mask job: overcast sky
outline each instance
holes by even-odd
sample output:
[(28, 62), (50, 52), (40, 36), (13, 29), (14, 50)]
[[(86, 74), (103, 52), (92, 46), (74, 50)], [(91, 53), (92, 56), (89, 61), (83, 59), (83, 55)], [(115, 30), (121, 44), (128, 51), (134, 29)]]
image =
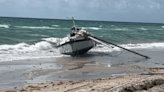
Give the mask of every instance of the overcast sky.
[(96, 20), (115, 21), (120, 21), (139, 22), (151, 22), (164, 23), (164, 0), (0, 0), (0, 16), (22, 17), (27, 17), (44, 18), (65, 19), (68, 17), (74, 16), (76, 18), (74, 19), (87, 20)]

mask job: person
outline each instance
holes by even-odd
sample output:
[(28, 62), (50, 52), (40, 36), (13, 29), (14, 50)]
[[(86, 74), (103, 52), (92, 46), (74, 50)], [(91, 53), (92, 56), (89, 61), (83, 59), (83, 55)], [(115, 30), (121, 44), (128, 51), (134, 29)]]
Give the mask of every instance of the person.
[(74, 26), (70, 29), (72, 30), (70, 34), (70, 36), (74, 36), (79, 32), (80, 28)]
[(71, 38), (73, 36), (75, 36), (75, 32), (71, 32), (70, 34)]
[(71, 30), (78, 31), (80, 30), (80, 28), (73, 26), (71, 29)]

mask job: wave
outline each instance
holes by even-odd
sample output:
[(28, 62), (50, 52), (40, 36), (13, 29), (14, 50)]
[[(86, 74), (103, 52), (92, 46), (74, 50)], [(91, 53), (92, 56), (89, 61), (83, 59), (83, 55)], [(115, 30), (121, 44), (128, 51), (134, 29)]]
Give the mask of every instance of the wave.
[(127, 44), (121, 45), (124, 47), (130, 49), (164, 49), (164, 43), (143, 43), (141, 44)]
[(102, 28), (104, 26), (100, 25), (98, 26)]
[(164, 26), (160, 26), (163, 28), (164, 28)]
[(14, 45), (0, 45), (0, 53), (3, 54), (5, 53), (6, 54), (21, 53), (25, 53), (34, 52), (42, 50), (50, 50), (52, 47), (50, 43), (43, 41), (36, 43), (32, 45), (30, 45), (26, 43), (21, 43)]
[(149, 30), (143, 27), (137, 29), (144, 30)]
[[(50, 37), (52, 38), (42, 38), (41, 41), (38, 42), (33, 44), (21, 43), (20, 43), (13, 45), (0, 45), (0, 62), (6, 61), (10, 61), (26, 59), (42, 58), (57, 57), (67, 56), (68, 55), (64, 55), (60, 54), (57, 48), (55, 48), (56, 43), (58, 40), (59, 39), (61, 40), (62, 38), (56, 38)], [(144, 43), (140, 44), (125, 44), (119, 45), (123, 47), (124, 47), (128, 49), (149, 49), (153, 50), (164, 49), (164, 43)], [(117, 47), (112, 46), (112, 45), (110, 46), (111, 48), (101, 45), (97, 45), (97, 46), (93, 48), (88, 52), (100, 53), (117, 51), (121, 51), (121, 49)], [(64, 38), (63, 40), (65, 40)]]
[(99, 30), (103, 28), (93, 27), (81, 27), (82, 29), (86, 29)]
[[(119, 46), (121, 46), (128, 49), (150, 49), (153, 50), (151, 49), (155, 50), (160, 49), (164, 49), (164, 43), (144, 43), (140, 44), (123, 44)], [(111, 45), (111, 48), (101, 45), (99, 45), (97, 46), (90, 51), (93, 52), (108, 52), (117, 51), (121, 51), (121, 49), (117, 47), (115, 47)]]
[(56, 44), (58, 39), (63, 39), (61, 38), (56, 38), (53, 37), (49, 38), (42, 38), (42, 40), (47, 42), (54, 43)]
[(40, 36), (43, 37), (50, 37), (47, 35), (35, 34), (28, 34), (29, 36), (40, 37)]
[(0, 24), (0, 28), (9, 28), (10, 25), (4, 24)]
[(120, 31), (124, 30), (128, 30), (128, 28), (115, 28), (111, 30), (116, 30)]
[(53, 47), (53, 44), (50, 43), (45, 41), (41, 41), (39, 42), (38, 42), (34, 44), (31, 45), (26, 43), (21, 43), (13, 45), (0, 45), (0, 59), (1, 63), (3, 61), (9, 61), (18, 60), (27, 59), (40, 58), (55, 57), (56, 57), (61, 55), (56, 48)]
[(55, 29), (57, 28), (45, 26), (14, 26), (18, 28), (33, 29)]
[(50, 26), (58, 27), (61, 25), (52, 25)]

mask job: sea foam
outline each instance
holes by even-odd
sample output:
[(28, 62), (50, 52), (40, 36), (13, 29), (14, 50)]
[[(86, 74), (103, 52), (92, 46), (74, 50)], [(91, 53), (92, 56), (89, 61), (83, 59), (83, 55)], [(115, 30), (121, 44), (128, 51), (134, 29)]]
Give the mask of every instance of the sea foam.
[(3, 61), (9, 61), (18, 60), (25, 59), (40, 58), (55, 57), (61, 55), (56, 48), (53, 47), (51, 43), (45, 41), (41, 41), (39, 42), (38, 42), (34, 44), (31, 45), (26, 43), (21, 43), (13, 45), (0, 45), (0, 59), (1, 63)]
[(50, 26), (58, 27), (61, 25), (52, 25)]
[(103, 28), (95, 27), (81, 27), (82, 29), (86, 29), (99, 30)]
[(128, 48), (129, 49), (164, 49), (164, 43), (144, 43), (140, 44), (127, 44), (121, 46)]
[(130, 30), (127, 28), (113, 28), (115, 29), (111, 29), (114, 30), (121, 31)]
[[(134, 50), (137, 49), (145, 49), (153, 50), (157, 50), (161, 49), (159, 50), (163, 49), (164, 51), (164, 43), (139, 43), (141, 44), (137, 43), (139, 44), (121, 44), (120, 46), (124, 47), (125, 48), (133, 50), (134, 48)], [(103, 52), (108, 52), (117, 51), (121, 51), (121, 49), (117, 47), (111, 45), (108, 47), (101, 45), (99, 45), (97, 46), (90, 51), (93, 52), (100, 52), (98, 53)], [(112, 48), (109, 48), (110, 47)]]
[(49, 38), (43, 38), (41, 39), (47, 42), (53, 43), (57, 43), (57, 40), (61, 38), (57, 38), (51, 37)]
[(14, 27), (20, 28), (33, 29), (55, 29), (57, 28), (45, 26), (16, 26)]
[(52, 47), (50, 43), (43, 41), (30, 45), (26, 43), (21, 43), (13, 45), (0, 45), (0, 52), (1, 54), (5, 54), (8, 53), (9, 54), (16, 53), (20, 54), (21, 53), (30, 53), (39, 51), (44, 50), (48, 50), (52, 49)]
[[(63, 55), (59, 53), (58, 49), (54, 47), (54, 44), (56, 44), (57, 40), (58, 39), (62, 40), (62, 38), (56, 38), (50, 37), (52, 38), (43, 38), (42, 41), (36, 42), (38, 43), (30, 44), (24, 43), (20, 43), (13, 45), (0, 45), (0, 62), (7, 61), (21, 60), (26, 59), (42, 58), (59, 57), (63, 57)], [(143, 49), (154, 50), (163, 49), (164, 51), (164, 43), (160, 42), (162, 43), (147, 43), (129, 44), (121, 44), (120, 46), (124, 47), (125, 48), (134, 50), (137, 49)], [(123, 50), (119, 48), (111, 45), (108, 47), (104, 46), (100, 44), (99, 44), (88, 52), (91, 53), (89, 52), (99, 53), (110, 52), (117, 51), (121, 51)], [(64, 38), (63, 40), (65, 40)]]
[(147, 29), (143, 27), (139, 28), (141, 30), (149, 30)]
[(4, 24), (0, 24), (0, 28), (9, 28), (10, 25)]

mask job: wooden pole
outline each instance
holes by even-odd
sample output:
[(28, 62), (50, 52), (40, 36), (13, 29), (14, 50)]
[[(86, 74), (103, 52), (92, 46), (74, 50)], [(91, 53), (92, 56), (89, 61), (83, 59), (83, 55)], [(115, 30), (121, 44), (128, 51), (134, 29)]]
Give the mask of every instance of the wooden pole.
[[(141, 56), (147, 58), (145, 59), (150, 59), (150, 57), (143, 55), (139, 53), (133, 51), (120, 46), (115, 44), (101, 39), (91, 35), (88, 35), (89, 38), (93, 40), (100, 43), (100, 41), (104, 43), (113, 45), (120, 48), (128, 51)], [(97, 40), (98, 40), (99, 41), (97, 41)]]

